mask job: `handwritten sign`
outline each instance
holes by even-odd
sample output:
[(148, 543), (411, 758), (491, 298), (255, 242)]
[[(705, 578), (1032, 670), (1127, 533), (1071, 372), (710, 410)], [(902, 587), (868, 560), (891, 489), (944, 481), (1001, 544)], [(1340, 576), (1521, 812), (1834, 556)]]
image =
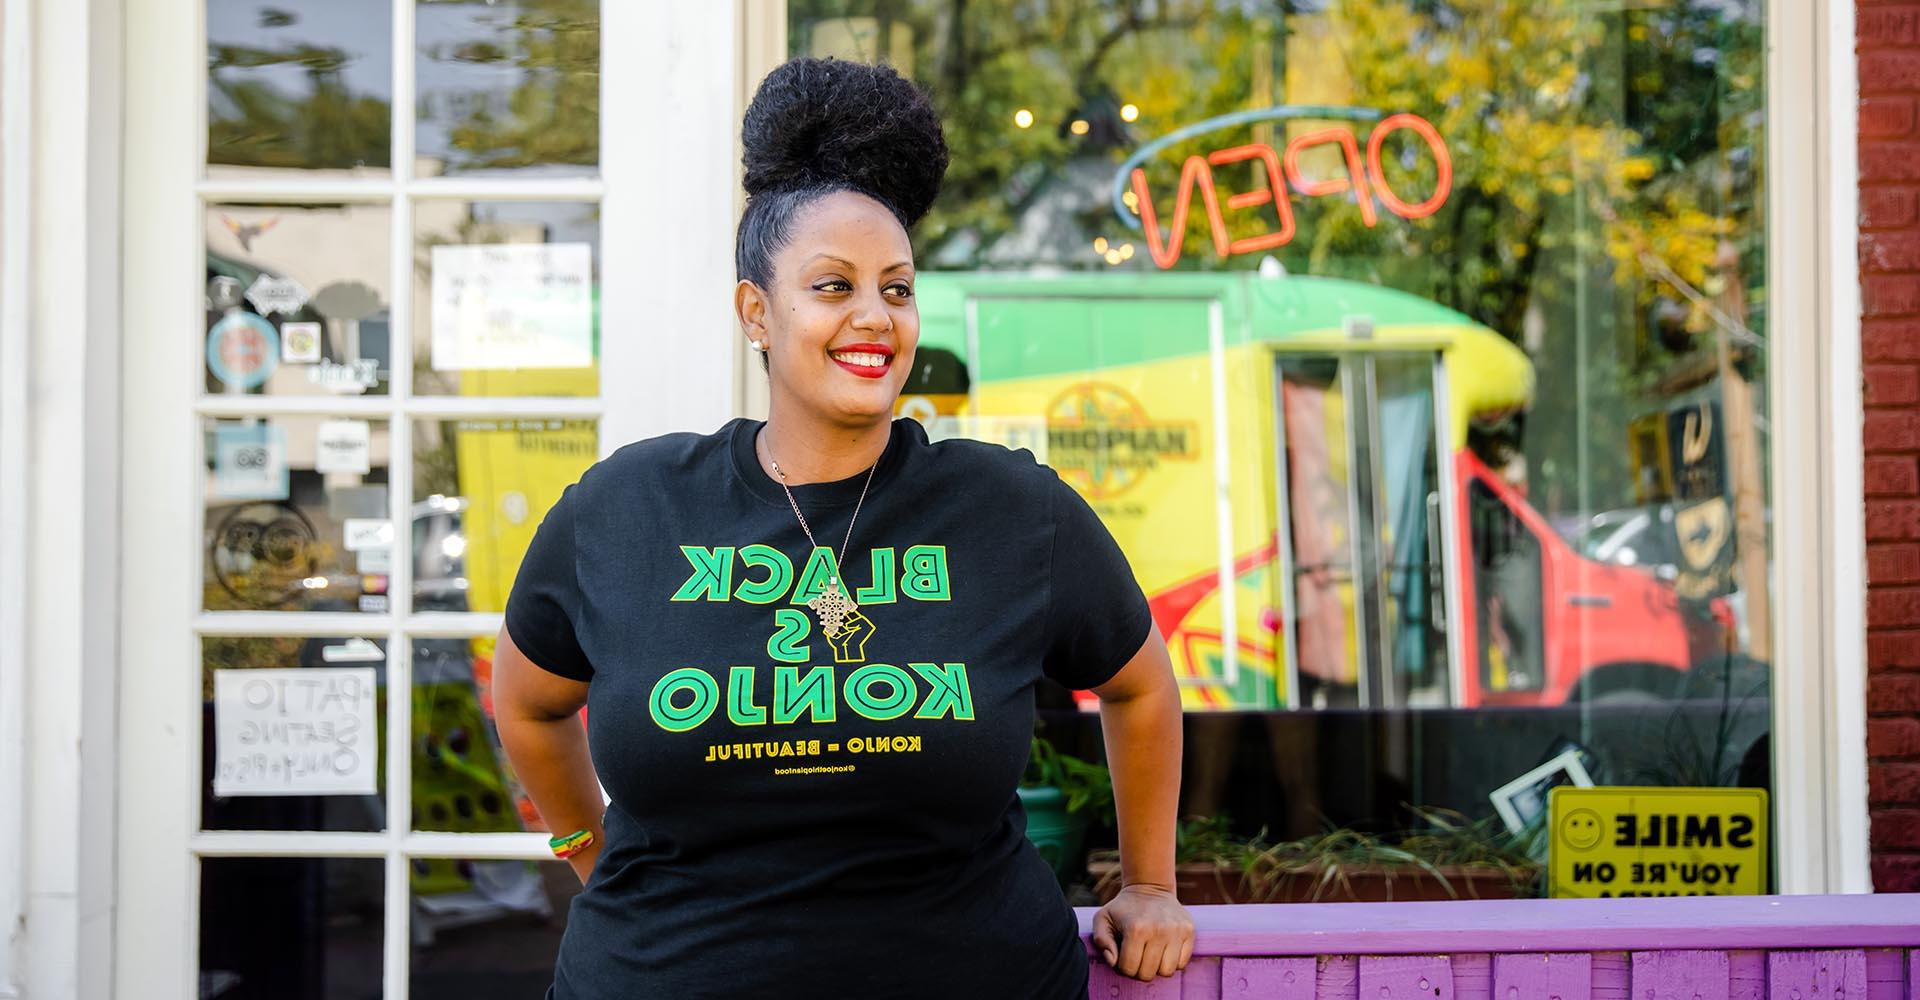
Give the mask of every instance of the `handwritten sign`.
[(215, 676), (215, 794), (222, 796), (275, 796), (375, 794), (377, 773), (376, 676), (373, 667), (217, 670)]
[(1750, 895), (1765, 893), (1769, 858), (1767, 840), (1768, 797), (1765, 789), (1749, 788), (1561, 786), (1550, 792), (1550, 824), (1549, 895), (1556, 897), (1592, 898), (1630, 896)]
[(591, 247), (585, 243), (561, 244), (444, 245), (432, 247), (432, 366), (438, 370), (542, 368), (583, 368), (594, 363)]

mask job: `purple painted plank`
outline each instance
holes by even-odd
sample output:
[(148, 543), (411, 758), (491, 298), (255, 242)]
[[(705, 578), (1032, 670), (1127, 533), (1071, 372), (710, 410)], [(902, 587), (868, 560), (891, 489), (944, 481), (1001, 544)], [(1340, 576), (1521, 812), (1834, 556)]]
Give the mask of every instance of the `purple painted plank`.
[(1629, 953), (1616, 951), (1591, 953), (1592, 987), (1592, 1000), (1626, 1000), (1631, 994), (1631, 967)]
[(1492, 957), (1484, 953), (1460, 953), (1450, 956), (1455, 1000), (1492, 1000)]
[(1089, 1000), (1181, 1000), (1181, 975), (1156, 979), (1151, 982), (1143, 982), (1122, 976), (1108, 966), (1096, 962), (1091, 968), (1089, 983)]
[(1906, 993), (1906, 953), (1901, 949), (1870, 949), (1866, 953), (1867, 1000), (1908, 1000)]
[(1295, 957), (1291, 958), (1225, 958), (1221, 967), (1219, 996), (1224, 1000), (1314, 1000), (1317, 975), (1316, 960), (1312, 958)]
[(1357, 1000), (1359, 993), (1358, 959), (1350, 955), (1323, 955), (1316, 958), (1316, 986), (1315, 991), (1317, 1000)]
[[(1592, 1000), (1592, 956), (1584, 953), (1544, 953), (1540, 954), (1504, 954), (1493, 957), (1492, 994), (1495, 1000)], [(1625, 967), (1623, 954), (1619, 960), (1623, 971)], [(1623, 975), (1621, 997), (1625, 995)]]
[(1697, 950), (1634, 952), (1632, 958), (1632, 1000), (1730, 1000), (1730, 962), (1726, 952)]
[(1920, 948), (1916, 948), (1910, 952), (1908, 961), (1907, 980), (1908, 1000), (1920, 1000)]
[(1192, 959), (1181, 978), (1180, 1000), (1222, 1000), (1222, 968), (1224, 963), (1241, 960), (1216, 957), (1198, 957)]
[(1767, 977), (1767, 953), (1759, 950), (1740, 950), (1729, 952), (1729, 1000), (1765, 1000)]
[(1865, 1000), (1867, 992), (1866, 957), (1863, 950), (1835, 951), (1776, 951), (1769, 955), (1768, 990), (1769, 1000)]
[[(1190, 907), (1197, 929), (1196, 955), (1426, 954), (1484, 950), (1490, 940), (1515, 953), (1668, 948), (1727, 950), (1757, 949), (1920, 947), (1920, 894), (1873, 894), (1842, 896), (1688, 897), (1608, 899), (1474, 900), (1435, 902), (1287, 904)], [(1079, 910), (1083, 934), (1090, 930), (1093, 908)]]
[(1359, 958), (1358, 992), (1359, 1000), (1456, 1000), (1451, 962), (1449, 956), (1380, 956), (1366, 955)]

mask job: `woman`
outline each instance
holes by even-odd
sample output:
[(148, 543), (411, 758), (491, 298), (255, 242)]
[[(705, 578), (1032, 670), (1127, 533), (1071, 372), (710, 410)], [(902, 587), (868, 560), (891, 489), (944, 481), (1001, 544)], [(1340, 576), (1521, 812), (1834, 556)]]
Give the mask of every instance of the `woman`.
[[(747, 205), (738, 231), (736, 313), (772, 384), (768, 421), (734, 420), (712, 435), (672, 434), (623, 447), (569, 488), (539, 527), (508, 602), (494, 673), (498, 727), (512, 763), (586, 888), (573, 902), (550, 997), (565, 1000), (653, 997), (1084, 997), (1089, 970), (1071, 910), (1030, 842), (1014, 790), (1027, 758), (1039, 677), (1098, 692), (1115, 786), (1125, 888), (1095, 919), (1095, 948), (1123, 974), (1149, 980), (1183, 968), (1191, 953), (1192, 925), (1173, 895), (1173, 832), (1179, 758), (1179, 703), (1164, 645), (1120, 551), (1087, 505), (1031, 454), (963, 440), (930, 443), (919, 424), (891, 417), (919, 337), (909, 228), (933, 202), (948, 154), (929, 100), (889, 68), (804, 59), (775, 70), (745, 115)], [(577, 713), (589, 706), (592, 757)]]

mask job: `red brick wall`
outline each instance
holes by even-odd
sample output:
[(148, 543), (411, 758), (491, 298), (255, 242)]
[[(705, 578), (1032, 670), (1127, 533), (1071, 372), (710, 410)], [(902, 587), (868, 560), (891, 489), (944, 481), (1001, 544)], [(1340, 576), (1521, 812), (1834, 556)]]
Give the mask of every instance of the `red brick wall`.
[(1868, 577), (1868, 760), (1873, 879), (1878, 891), (1920, 891), (1920, 0), (1858, 0), (1856, 5), (1859, 82), (1860, 240), (1866, 517)]

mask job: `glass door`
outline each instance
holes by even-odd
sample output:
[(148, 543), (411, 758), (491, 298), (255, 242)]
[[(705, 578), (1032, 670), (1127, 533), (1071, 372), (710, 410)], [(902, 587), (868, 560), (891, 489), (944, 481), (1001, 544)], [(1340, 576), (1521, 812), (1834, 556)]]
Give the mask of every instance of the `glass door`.
[(545, 991), (576, 879), (546, 851), (544, 826), (509, 769), (491, 718), (492, 641), (520, 558), (548, 507), (597, 458), (603, 402), (601, 338), (600, 2), (584, 0), (205, 0), (205, 160), (196, 191), (204, 257), (204, 317), (180, 317), (179, 351), (194, 352), (199, 494), (201, 563), (198, 618), (201, 781), (196, 835), (198, 995), (224, 998), (529, 997)]
[(1436, 353), (1349, 352), (1345, 353), (1280, 353), (1275, 364), (1276, 418), (1281, 455), (1276, 465), (1283, 518), (1281, 583), (1290, 703), (1298, 707), (1392, 707), (1446, 704), (1448, 695), (1441, 441), (1436, 431), (1441, 374)]

